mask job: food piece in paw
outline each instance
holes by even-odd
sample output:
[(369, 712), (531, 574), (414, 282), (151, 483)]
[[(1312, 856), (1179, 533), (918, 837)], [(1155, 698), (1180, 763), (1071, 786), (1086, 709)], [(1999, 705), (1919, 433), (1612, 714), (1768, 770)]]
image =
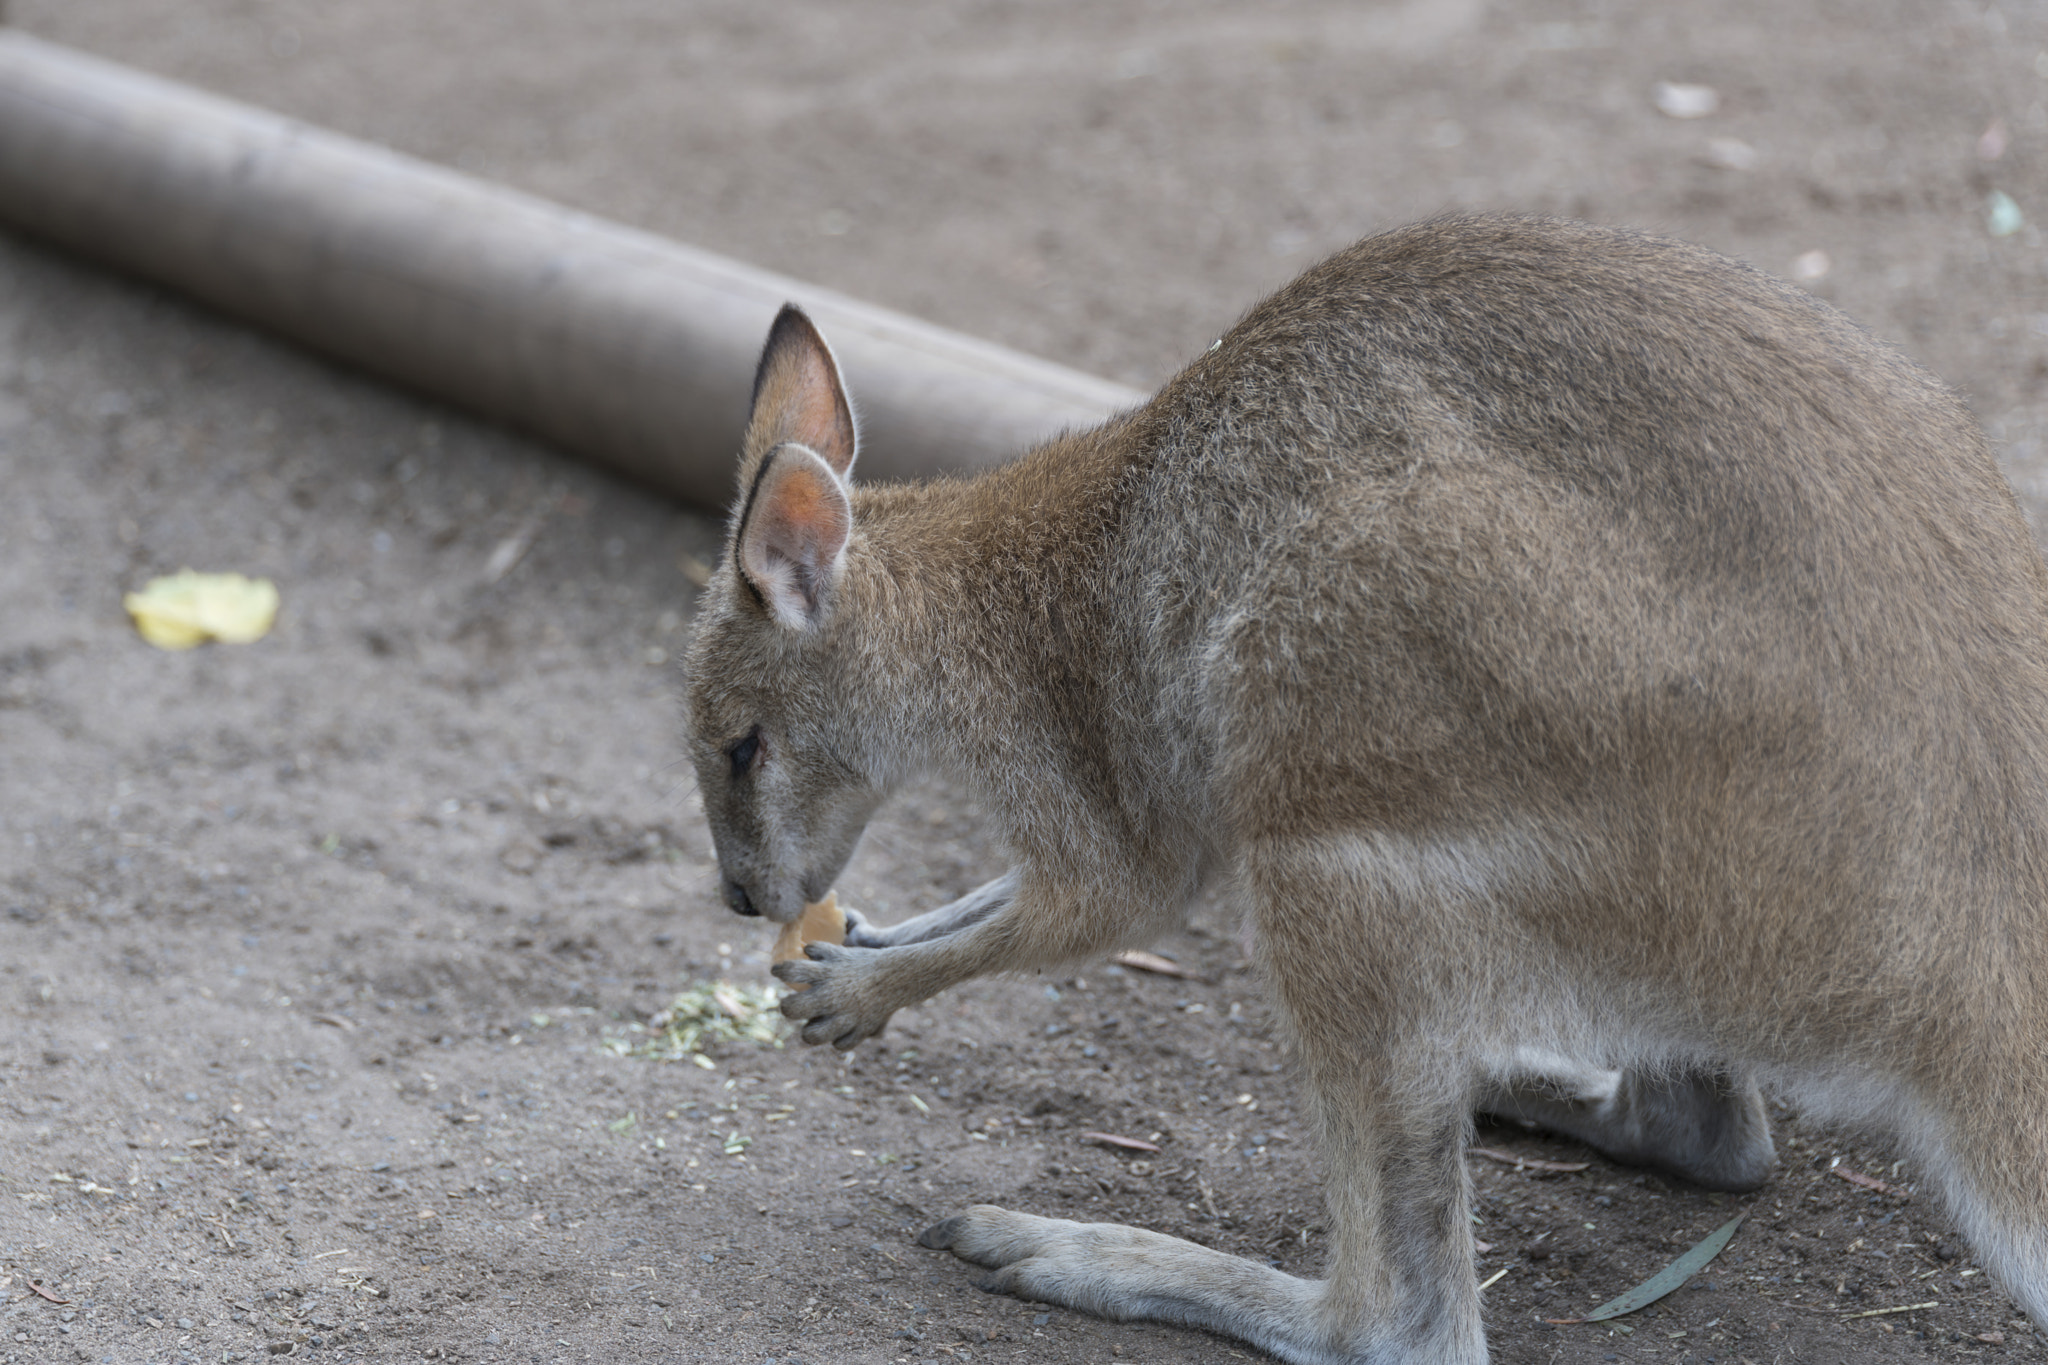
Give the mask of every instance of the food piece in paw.
[[(807, 904), (798, 920), (783, 926), (771, 953), (771, 962), (776, 963), (805, 957), (804, 944), (821, 941), (837, 945), (844, 943), (846, 922), (844, 914), (838, 907), (835, 889), (821, 901)], [(791, 985), (790, 990), (806, 989), (801, 985)]]

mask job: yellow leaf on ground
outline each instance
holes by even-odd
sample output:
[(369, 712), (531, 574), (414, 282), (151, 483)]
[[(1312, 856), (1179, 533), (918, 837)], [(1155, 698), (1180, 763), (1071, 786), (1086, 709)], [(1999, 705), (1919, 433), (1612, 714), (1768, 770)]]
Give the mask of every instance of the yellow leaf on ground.
[(210, 639), (243, 644), (260, 639), (272, 628), (279, 605), (279, 592), (268, 579), (250, 579), (235, 573), (214, 574), (186, 571), (152, 580), (141, 592), (128, 594), (123, 601), (140, 634), (151, 644), (166, 650), (188, 650)]

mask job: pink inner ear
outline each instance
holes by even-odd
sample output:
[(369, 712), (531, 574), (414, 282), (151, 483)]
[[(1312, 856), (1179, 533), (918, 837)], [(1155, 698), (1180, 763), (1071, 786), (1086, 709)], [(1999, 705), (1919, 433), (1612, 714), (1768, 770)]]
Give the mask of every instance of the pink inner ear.
[(794, 623), (815, 613), (837, 569), (837, 561), (851, 533), (851, 507), (835, 475), (812, 450), (787, 444), (772, 452), (753, 506), (739, 535), (740, 564), (748, 579), (786, 622)]
[(772, 548), (811, 568), (836, 554), (849, 530), (845, 497), (834, 487), (828, 487), (819, 469), (790, 460), (788, 469), (775, 471), (764, 514), (771, 519)]
[(802, 374), (799, 388), (800, 398), (790, 416), (790, 439), (813, 449), (843, 478), (853, 458), (852, 422), (833, 360), (824, 349), (807, 346), (802, 356)]
[(772, 414), (774, 442), (797, 442), (815, 451), (838, 477), (847, 478), (856, 453), (857, 439), (853, 417), (834, 356), (815, 326), (801, 310), (788, 304), (774, 321), (756, 390), (756, 405), (766, 404)]

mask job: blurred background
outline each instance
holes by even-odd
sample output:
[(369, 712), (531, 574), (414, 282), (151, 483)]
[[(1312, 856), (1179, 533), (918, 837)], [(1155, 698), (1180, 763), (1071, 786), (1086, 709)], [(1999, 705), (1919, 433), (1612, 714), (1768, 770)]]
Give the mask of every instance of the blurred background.
[[(1135, 384), (1154, 385), (1261, 293), (1327, 252), (1374, 230), (1449, 209), (1514, 209), (1626, 222), (1698, 240), (1780, 274), (1800, 276), (1977, 393), (1994, 415), (2020, 397), (2047, 342), (2022, 310), (2042, 304), (2042, 144), (2048, 133), (2041, 4), (1887, 0), (1672, 5), (1573, 0), (1364, 3), (827, 3), (487, 0), (188, 0), (13, 0), (10, 21), (40, 34)], [(1991, 238), (1984, 205), (2000, 189), (2031, 213), (2017, 233)], [(2008, 308), (1972, 319), (1950, 312), (1989, 277)]]

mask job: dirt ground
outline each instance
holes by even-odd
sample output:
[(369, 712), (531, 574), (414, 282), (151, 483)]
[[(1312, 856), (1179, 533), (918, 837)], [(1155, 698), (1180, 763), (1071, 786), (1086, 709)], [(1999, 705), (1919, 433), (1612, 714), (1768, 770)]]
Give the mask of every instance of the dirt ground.
[[(1231, 1361), (1257, 1353), (1199, 1333), (1117, 1325), (977, 1292), (969, 1268), (910, 1239), (971, 1201), (1147, 1225), (1312, 1274), (1323, 1251), (1316, 1161), (1227, 909), (1209, 905), (1161, 948), (1191, 980), (1090, 964), (1067, 977), (975, 983), (910, 1012), (857, 1056), (716, 1042), (704, 1064), (659, 1058), (665, 1007), (692, 984), (764, 981), (766, 931), (723, 910), (676, 733), (674, 666), (717, 523), (422, 399), (391, 391), (43, 245), (0, 235), (0, 1362), (261, 1360), (543, 1362)], [(1155, 384), (1269, 287), (1349, 239), (1451, 206), (1546, 210), (1673, 231), (1805, 281), (1968, 391), (2037, 519), (2048, 504), (2048, 4), (1889, 0), (1174, 3), (659, 0), (13, 0), (10, 21), (55, 38), (1134, 383)], [(1588, 1167), (1542, 1173), (1475, 1158), (1487, 1323), (1497, 1361), (1838, 1362), (2048, 1358), (1890, 1153), (1779, 1112), (1782, 1174), (1753, 1198), (1706, 1196), (1522, 1131), (1481, 1130), (1485, 1146)], [(893, 803), (841, 884), (845, 898), (887, 920), (957, 894), (1002, 866), (969, 799), (933, 786)], [(162, 654), (134, 636), (121, 593), (182, 565), (272, 576), (285, 597), (278, 630), (261, 644)], [(1750, 1216), (1724, 1256), (1660, 1306), (1610, 1327), (1552, 1325), (1633, 1285), (1739, 1210)], [(1719, 107), (1698, 119), (1659, 112), (1660, 81), (1713, 86)], [(2023, 223), (1994, 235), (1992, 195), (2008, 194)], [(1091, 1130), (1149, 1140), (1158, 1153), (1105, 1149)]]

